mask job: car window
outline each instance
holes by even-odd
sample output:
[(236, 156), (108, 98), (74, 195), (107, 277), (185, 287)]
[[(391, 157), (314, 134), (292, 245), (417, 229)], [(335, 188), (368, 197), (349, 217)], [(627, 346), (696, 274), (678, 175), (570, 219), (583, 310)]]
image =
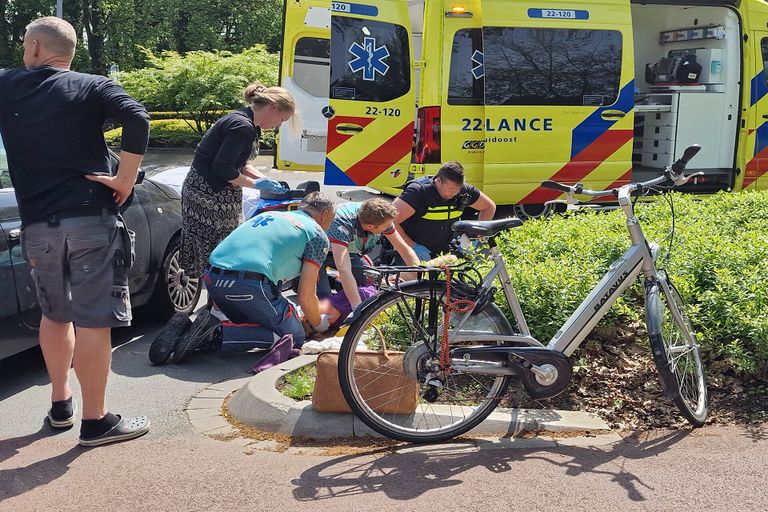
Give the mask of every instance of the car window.
[(294, 66), (293, 77), (296, 85), (314, 97), (327, 97), (329, 86), (330, 42), (328, 38), (304, 37), (297, 41), (294, 53)]
[(332, 21), (331, 54), (331, 73), (329, 97), (333, 99), (380, 102), (388, 101), (401, 97), (410, 91), (410, 60), (408, 34), (407, 29), (400, 25), (371, 20), (333, 16)]
[(10, 188), (12, 187), (8, 168), (6, 152), (3, 144), (2, 137), (0, 137), (0, 188)]
[(448, 90), (448, 105), (482, 105), (484, 100), (484, 79), (482, 33), (481, 29), (462, 29), (457, 31), (453, 39)]
[(500, 27), (484, 27), (483, 33), (485, 88), (485, 105), (554, 105), (599, 106), (613, 104), (617, 99), (621, 77), (622, 37), (619, 31), (607, 30)]

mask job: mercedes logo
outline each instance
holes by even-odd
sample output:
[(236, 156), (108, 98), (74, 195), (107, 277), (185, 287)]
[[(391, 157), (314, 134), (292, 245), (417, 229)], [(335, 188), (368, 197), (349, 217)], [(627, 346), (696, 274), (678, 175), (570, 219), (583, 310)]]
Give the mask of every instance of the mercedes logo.
[(322, 108), (322, 114), (325, 118), (329, 119), (333, 118), (335, 114), (335, 110), (329, 105), (327, 105)]

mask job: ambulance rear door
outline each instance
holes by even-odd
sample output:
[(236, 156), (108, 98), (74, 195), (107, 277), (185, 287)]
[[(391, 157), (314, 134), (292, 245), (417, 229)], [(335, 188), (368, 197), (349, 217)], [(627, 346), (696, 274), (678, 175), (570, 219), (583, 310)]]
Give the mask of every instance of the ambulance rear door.
[(298, 106), (301, 120), (299, 127), (284, 125), (278, 134), (276, 168), (290, 170), (323, 171), (326, 143), (326, 121), (321, 112), (328, 103), (328, 94), (330, 39), (330, 2), (321, 0), (287, 0), (285, 8), (283, 48), (280, 69), (280, 84), (293, 94)]
[(483, 57), (485, 100), (485, 139), (483, 189), (500, 203), (542, 204), (559, 196), (559, 192), (541, 188), (540, 181), (549, 179), (571, 184), (580, 182), (591, 188), (611, 187), (629, 181), (631, 175), (634, 93), (633, 41), (629, 0), (578, 0), (543, 1), (534, 3), (499, 0), (483, 0)]
[[(750, 82), (750, 106), (746, 117), (748, 125), (747, 150), (748, 159), (745, 167), (741, 189), (751, 190), (768, 188), (768, 30), (754, 30), (751, 34), (747, 44), (751, 44), (752, 52), (754, 56), (754, 72)], [(750, 13), (750, 24), (754, 27), (766, 27), (768, 23), (768, 13), (761, 9), (752, 9)]]
[(325, 171), (325, 184), (370, 186), (377, 189), (393, 192), (407, 180), (413, 146), (415, 97), (412, 63), (411, 26), (406, 2), (394, 0), (378, 0), (364, 3), (332, 2), (329, 104), (323, 113), (328, 120)]

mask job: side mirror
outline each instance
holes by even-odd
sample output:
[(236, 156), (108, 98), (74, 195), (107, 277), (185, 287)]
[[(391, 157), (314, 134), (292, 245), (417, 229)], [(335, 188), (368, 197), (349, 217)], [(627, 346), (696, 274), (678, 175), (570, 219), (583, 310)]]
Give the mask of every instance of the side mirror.
[(141, 184), (144, 180), (146, 175), (145, 171), (140, 169), (137, 174), (135, 184), (137, 185)]

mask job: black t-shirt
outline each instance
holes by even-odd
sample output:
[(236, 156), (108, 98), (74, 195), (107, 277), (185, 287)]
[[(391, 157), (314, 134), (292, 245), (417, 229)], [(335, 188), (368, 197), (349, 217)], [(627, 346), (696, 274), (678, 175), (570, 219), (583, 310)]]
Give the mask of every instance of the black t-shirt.
[(407, 235), (415, 242), (425, 246), (434, 254), (448, 251), (450, 241), (453, 235), (451, 228), (452, 224), (460, 219), (463, 212), (468, 206), (475, 203), (480, 197), (480, 191), (475, 187), (465, 183), (457, 196), (449, 200), (443, 199), (440, 195), (431, 176), (412, 181), (399, 197), (416, 211), (414, 215), (404, 221), (401, 226)]
[(102, 130), (105, 121), (111, 117), (123, 126), (122, 149), (131, 153), (144, 154), (148, 140), (149, 118), (145, 108), (109, 78), (50, 67), (44, 66), (28, 70), (0, 69), (0, 131), (6, 150), (10, 175), (19, 205), (20, 216), (24, 224), (47, 218), (51, 213), (83, 205), (109, 207), (115, 207), (111, 189), (103, 185), (88, 180), (83, 176), (91, 174), (110, 174), (111, 163)]
[(193, 166), (208, 182), (214, 190), (219, 191), (224, 189), (230, 180), (237, 178), (240, 170), (254, 154), (254, 142), (258, 140), (261, 134), (260, 128), (254, 124), (252, 110), (247, 107), (230, 113), (219, 119), (206, 133), (196, 149)]

